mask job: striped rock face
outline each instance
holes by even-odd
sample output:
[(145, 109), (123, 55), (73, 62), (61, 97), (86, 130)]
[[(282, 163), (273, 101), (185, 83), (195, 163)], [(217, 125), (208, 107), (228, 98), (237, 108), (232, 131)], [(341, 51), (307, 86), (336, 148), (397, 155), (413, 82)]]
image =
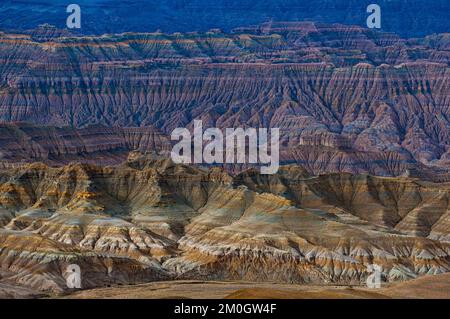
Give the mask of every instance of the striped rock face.
[(136, 283), (172, 279), (273, 281), (283, 283), (330, 283), (363, 284), (368, 275), (367, 265), (377, 264), (382, 267), (383, 279), (390, 282), (407, 280), (429, 274), (450, 272), (450, 233), (449, 184), (426, 182), (408, 177), (390, 178), (345, 174), (312, 175), (297, 165), (283, 166), (276, 175), (260, 175), (258, 170), (251, 169), (234, 176), (219, 168), (205, 169), (173, 164), (170, 160), (144, 157), (136, 157), (121, 165), (106, 167), (83, 164), (52, 168), (42, 164), (26, 164), (12, 168), (0, 168), (0, 285), (12, 285), (49, 293), (60, 293), (67, 290), (64, 271), (69, 264), (80, 265), (83, 287), (100, 287), (112, 284)]
[[(179, 279), (362, 285), (366, 283), (370, 267), (380, 269), (383, 281), (396, 282), (450, 271), (450, 175), (449, 38), (446, 33), (408, 39), (356, 26), (307, 22), (273, 23), (230, 30), (188, 33), (133, 33), (81, 36), (46, 25), (35, 29), (0, 32), (0, 296), (68, 293), (80, 278), (82, 288)], [(202, 121), (204, 128), (279, 128), (281, 169), (274, 175), (261, 175), (256, 167), (242, 165), (215, 167), (176, 165), (167, 158), (173, 146), (170, 135), (177, 127), (192, 131), (196, 120)], [(46, 0), (36, 6), (43, 10)]]
[[(0, 34), (0, 121), (9, 123), (0, 125), (2, 161), (42, 161), (52, 164), (65, 164), (78, 160), (114, 165), (125, 159), (128, 152), (136, 149), (161, 153), (169, 148), (168, 137), (175, 128), (192, 128), (194, 120), (202, 120), (205, 128), (266, 127), (280, 129), (280, 161), (285, 164), (297, 163), (315, 175), (333, 172), (366, 173), (383, 176), (407, 175), (437, 181), (450, 181), (449, 64), (450, 59), (448, 34), (436, 34), (421, 38), (403, 39), (396, 34), (379, 32), (356, 26), (299, 22), (240, 28), (231, 33), (217, 31), (193, 33), (130, 33), (100, 36), (75, 36), (46, 27), (18, 34), (5, 32)], [(31, 122), (36, 126), (24, 125), (23, 121)]]

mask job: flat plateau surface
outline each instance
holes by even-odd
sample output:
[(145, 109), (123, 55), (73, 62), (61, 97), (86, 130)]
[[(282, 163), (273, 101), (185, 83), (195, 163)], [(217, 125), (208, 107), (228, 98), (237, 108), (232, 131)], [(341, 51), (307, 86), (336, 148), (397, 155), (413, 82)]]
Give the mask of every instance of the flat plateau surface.
[(428, 276), (406, 282), (387, 285), (380, 289), (368, 289), (362, 286), (355, 287), (347, 286), (327, 286), (264, 283), (204, 281), (179, 281), (157, 282), (132, 286), (123, 286), (81, 291), (62, 297), (82, 299), (101, 298), (103, 299), (114, 298), (122, 299), (131, 298), (147, 299), (160, 298), (200, 299), (204, 298), (223, 299), (264, 299), (268, 298), (279, 299), (325, 299), (330, 298), (335, 299), (370, 298), (415, 298), (424, 299), (433, 298), (446, 299), (450, 298), (450, 273)]

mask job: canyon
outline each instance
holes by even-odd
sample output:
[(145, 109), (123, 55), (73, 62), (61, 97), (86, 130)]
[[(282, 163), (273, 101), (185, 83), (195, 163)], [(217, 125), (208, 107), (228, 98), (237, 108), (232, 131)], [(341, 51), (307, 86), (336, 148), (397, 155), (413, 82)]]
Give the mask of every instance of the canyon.
[[(269, 283), (274, 283), (273, 296), (310, 296), (369, 297), (424, 296), (420, 285), (446, 288), (450, 266), (450, 70), (450, 37), (445, 33), (422, 35), (413, 30), (414, 38), (355, 26), (317, 22), (268, 22), (261, 24), (233, 25), (233, 29), (167, 33), (132, 32), (97, 35), (76, 34), (45, 24), (36, 28), (0, 31), (0, 298), (14, 298), (118, 296), (124, 291), (142, 296), (154, 296), (161, 286), (161, 296), (184, 295), (197, 284), (204, 288), (229, 284), (217, 297), (268, 296)], [(261, 174), (257, 165), (189, 165), (172, 163), (170, 134), (176, 127), (193, 131), (195, 120), (201, 120), (205, 128), (279, 128), (281, 168), (273, 175)], [(383, 288), (377, 293), (362, 289), (373, 263), (382, 267)], [(80, 266), (83, 292), (66, 287), (66, 268), (74, 263)]]

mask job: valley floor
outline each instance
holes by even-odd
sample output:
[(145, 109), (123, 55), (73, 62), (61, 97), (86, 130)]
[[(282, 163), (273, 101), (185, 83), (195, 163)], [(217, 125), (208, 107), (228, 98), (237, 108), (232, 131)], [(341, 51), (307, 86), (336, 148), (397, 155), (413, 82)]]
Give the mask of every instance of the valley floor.
[(267, 299), (317, 299), (330, 298), (335, 299), (372, 298), (429, 298), (450, 299), (450, 273), (440, 274), (441, 275), (428, 276), (402, 283), (389, 284), (380, 289), (369, 289), (363, 286), (356, 287), (344, 286), (328, 286), (264, 283), (201, 281), (173, 281), (159, 282), (130, 286), (122, 286), (81, 291), (62, 297), (65, 298), (90, 299), (104, 298), (125, 299), (129, 298), (146, 299), (172, 298), (213, 299)]

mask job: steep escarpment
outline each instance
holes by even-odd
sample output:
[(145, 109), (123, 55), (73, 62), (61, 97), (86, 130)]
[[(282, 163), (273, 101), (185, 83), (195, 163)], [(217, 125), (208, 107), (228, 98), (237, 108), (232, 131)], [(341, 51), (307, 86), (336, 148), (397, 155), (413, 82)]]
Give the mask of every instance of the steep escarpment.
[[(169, 0), (135, 0), (129, 3), (117, 0), (77, 0), (81, 7), (83, 19), (81, 32), (85, 34), (102, 34), (126, 32), (146, 32), (160, 29), (170, 33), (173, 32), (206, 31), (212, 28), (221, 28), (228, 31), (243, 25), (263, 23), (269, 19), (288, 21), (305, 20), (332, 23), (356, 24), (365, 27), (367, 15), (366, 10), (368, 3), (357, 0), (317, 0), (313, 1), (301, 0), (260, 0), (256, 2), (252, 0), (231, 1), (227, 0), (217, 0), (213, 2), (205, 0), (192, 0), (188, 2), (176, 2)], [(383, 14), (382, 28), (386, 31), (400, 33), (405, 36), (417, 37), (430, 33), (448, 32), (450, 26), (446, 14), (450, 9), (448, 0), (435, 0), (431, 2), (424, 0), (405, 1), (397, 0), (379, 0), (375, 3), (381, 6)], [(25, 0), (18, 2), (4, 1), (0, 15), (0, 28), (25, 30), (35, 28), (38, 24), (50, 23), (61, 28), (66, 27), (66, 17), (64, 13), (68, 4), (64, 1), (54, 0), (29, 1)]]
[[(449, 52), (445, 34), (412, 40), (402, 39), (395, 35), (349, 26), (300, 22), (296, 23), (278, 23), (237, 29), (234, 33), (228, 34), (215, 30), (205, 33), (167, 35), (162, 33), (113, 35), (101, 37), (54, 37), (45, 42), (33, 38), (32, 34), (1, 34), (0, 40), (0, 90), (0, 120), (8, 122), (19, 121), (85, 128), (100, 124), (109, 128), (99, 139), (98, 150), (103, 151), (124, 146), (115, 135), (116, 127), (153, 127), (168, 136), (175, 127), (192, 128), (193, 120), (201, 119), (205, 127), (278, 127), (281, 133), (281, 158), (284, 163), (298, 163), (314, 174), (329, 172), (369, 173), (374, 175), (397, 176), (411, 172), (413, 176), (424, 178), (434, 175), (437, 182), (449, 180)], [(162, 137), (142, 136), (142, 131), (123, 133), (127, 149), (158, 148)], [(29, 153), (45, 158), (46, 154), (34, 147)], [(82, 153), (85, 149), (76, 149), (76, 153)]]
[(450, 271), (449, 218), (449, 185), (435, 184), (410, 178), (383, 178), (364, 175), (338, 174), (311, 176), (305, 169), (294, 165), (282, 167), (277, 175), (268, 176), (251, 169), (234, 177), (219, 168), (205, 169), (173, 164), (170, 160), (137, 156), (123, 165), (105, 167), (77, 163), (55, 169), (40, 163), (0, 169), (0, 214), (3, 227), (0, 232), (0, 264), (3, 272), (2, 281), (55, 292), (63, 290), (64, 276), (62, 271), (68, 262), (78, 264), (87, 275), (86, 287), (100, 286), (113, 282), (138, 282), (172, 278), (199, 279), (222, 279), (289, 282), (340, 283), (362, 283), (367, 276), (366, 266), (375, 263), (383, 267), (384, 278), (388, 281), (407, 280), (421, 275), (442, 273)]

